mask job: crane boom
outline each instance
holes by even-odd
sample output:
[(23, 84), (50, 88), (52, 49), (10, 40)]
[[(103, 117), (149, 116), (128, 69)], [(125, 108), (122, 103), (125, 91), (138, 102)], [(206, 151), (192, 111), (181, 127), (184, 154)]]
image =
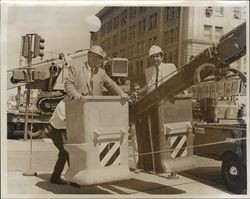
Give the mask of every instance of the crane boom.
[[(136, 114), (140, 114), (146, 111), (153, 106), (158, 104), (165, 100), (166, 100), (191, 86), (194, 83), (193, 78), (195, 72), (198, 67), (205, 64), (215, 66), (217, 70), (223, 71), (224, 68), (228, 68), (229, 64), (230, 64), (237, 60), (246, 54), (246, 22), (240, 25), (228, 33), (223, 36), (218, 43), (208, 48), (199, 54), (190, 62), (185, 64), (178, 69), (178, 73), (163, 83), (155, 89), (147, 94), (135, 103), (130, 106), (131, 110)], [(202, 78), (208, 77), (211, 73), (211, 71), (206, 71), (202, 73)]]

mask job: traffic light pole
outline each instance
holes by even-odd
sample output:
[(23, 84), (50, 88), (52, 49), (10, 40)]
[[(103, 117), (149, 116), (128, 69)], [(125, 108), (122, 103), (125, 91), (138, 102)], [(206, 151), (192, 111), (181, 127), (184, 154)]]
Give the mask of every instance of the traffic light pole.
[[(32, 56), (32, 49), (31, 51), (32, 41), (33, 36), (32, 34), (28, 40), (28, 55), (27, 59), (28, 65), (27, 71), (28, 77), (26, 87), (27, 91), (26, 96), (26, 100), (25, 117), (25, 127), (24, 138), (25, 142), (27, 140), (28, 130), (29, 111), (30, 97), (30, 90), (31, 74)], [(30, 137), (30, 146), (29, 163), (29, 169), (28, 171), (23, 173), (24, 176), (35, 176), (38, 174), (35, 172), (31, 171), (32, 157), (32, 125), (31, 123), (31, 127), (30, 132), (31, 130)], [(32, 123), (33, 121), (33, 111), (32, 113)]]
[[(26, 86), (26, 100), (25, 115), (25, 119), (24, 138), (25, 142), (27, 140), (28, 130), (28, 122), (29, 116), (28, 118), (29, 112), (30, 95), (30, 86), (31, 76), (30, 72), (32, 63), (32, 55), (31, 46), (32, 42), (31, 39), (33, 38), (30, 38), (28, 42), (28, 55), (27, 59), (28, 65), (27, 72), (28, 76), (28, 80)], [(30, 136), (32, 137), (32, 133)]]

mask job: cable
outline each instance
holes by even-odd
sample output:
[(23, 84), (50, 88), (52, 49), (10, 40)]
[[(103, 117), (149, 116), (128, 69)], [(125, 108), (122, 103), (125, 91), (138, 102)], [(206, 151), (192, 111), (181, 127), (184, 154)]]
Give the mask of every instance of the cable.
[[(229, 139), (225, 141), (214, 142), (210, 143), (197, 145), (193, 146), (189, 146), (178, 148), (163, 150), (156, 151), (152, 152), (142, 153), (134, 155), (129, 155), (128, 157), (140, 156), (149, 155), (161, 153), (175, 151), (173, 150), (187, 149), (191, 149), (200, 147), (209, 146), (220, 144), (228, 143), (233, 142), (246, 140), (246, 137), (242, 137), (244, 138)], [(245, 130), (244, 127), (243, 129)]]

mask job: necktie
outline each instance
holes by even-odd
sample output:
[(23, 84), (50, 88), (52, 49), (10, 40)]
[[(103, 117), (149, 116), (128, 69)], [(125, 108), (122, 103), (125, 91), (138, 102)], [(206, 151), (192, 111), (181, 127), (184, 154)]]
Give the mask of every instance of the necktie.
[(91, 72), (90, 77), (90, 85), (91, 91), (91, 95), (93, 95), (93, 77), (94, 71), (93, 70), (95, 69), (91, 69), (90, 74)]
[(158, 85), (158, 80), (159, 70), (156, 66), (156, 76), (155, 89)]

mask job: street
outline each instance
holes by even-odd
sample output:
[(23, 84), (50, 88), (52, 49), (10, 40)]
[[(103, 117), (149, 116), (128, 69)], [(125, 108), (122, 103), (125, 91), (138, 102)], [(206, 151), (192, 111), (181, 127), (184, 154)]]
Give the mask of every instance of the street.
[[(83, 194), (84, 196), (87, 194), (106, 194), (117, 195), (121, 194), (130, 195), (141, 195), (164, 194), (179, 197), (188, 196), (192, 195), (196, 196), (207, 195), (218, 195), (229, 196), (233, 193), (228, 192), (223, 184), (220, 173), (220, 162), (211, 160), (206, 158), (197, 157), (199, 164), (199, 168), (179, 173), (177, 179), (168, 179), (166, 173), (153, 175), (153, 174), (143, 172), (135, 173), (133, 167), (134, 167), (133, 158), (129, 158), (129, 162), (131, 173), (131, 179), (117, 182), (107, 183), (92, 186), (76, 187), (69, 185), (56, 185), (49, 182), (50, 175), (57, 157), (57, 152), (55, 147), (49, 138), (33, 139), (32, 162), (31, 171), (36, 172), (37, 176), (24, 176), (23, 174), (29, 170), (29, 152), (30, 142), (21, 139), (17, 140), (11, 139), (7, 140), (7, 146), (8, 150), (7, 155), (7, 176), (8, 180), (7, 187), (7, 193), (12, 197), (17, 197), (23, 194), (38, 194), (39, 196), (48, 195), (52, 198), (54, 194)], [(132, 149), (129, 145), (129, 153), (132, 154)]]

